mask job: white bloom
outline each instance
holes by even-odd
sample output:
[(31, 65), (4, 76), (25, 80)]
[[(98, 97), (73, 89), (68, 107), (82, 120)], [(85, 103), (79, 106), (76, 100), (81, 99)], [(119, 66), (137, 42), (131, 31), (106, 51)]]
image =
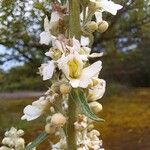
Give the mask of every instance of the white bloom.
[(90, 87), (88, 93), (88, 100), (90, 101), (94, 101), (99, 99), (102, 98), (102, 97), (105, 92), (106, 84), (105, 80), (97, 78), (93, 78), (93, 86)]
[(45, 63), (40, 66), (42, 67), (39, 67), (39, 72), (42, 77), (43, 75), (43, 80), (47, 80), (52, 78), (55, 68), (55, 66), (54, 61), (48, 61), (48, 63)]
[(112, 15), (116, 15), (118, 10), (122, 9), (123, 6), (119, 5), (120, 4), (115, 4), (113, 1), (109, 0), (99, 0), (99, 7), (103, 9), (102, 10), (106, 11), (112, 14)]
[(96, 3), (97, 8), (100, 8), (100, 10), (109, 12), (110, 13), (113, 15), (116, 15), (118, 10), (122, 9), (123, 6), (119, 5), (120, 4), (115, 4), (113, 1), (109, 0), (89, 0), (92, 2)]
[(58, 11), (53, 11), (51, 14), (51, 18), (50, 23), (56, 22), (60, 20), (58, 19), (61, 19), (61, 17)]
[(100, 11), (96, 11), (95, 14), (96, 22), (98, 23), (102, 21), (103, 20), (102, 17), (102, 12)]
[(33, 120), (37, 118), (43, 114), (44, 114), (46, 110), (49, 105), (49, 102), (47, 100), (46, 101), (44, 97), (40, 97), (42, 98), (39, 98), (39, 100), (33, 102), (32, 105), (29, 105), (25, 107), (23, 113), (24, 111), (24, 114), (21, 119), (23, 120), (27, 119), (25, 120), (29, 121)]
[(51, 25), (48, 19), (48, 18), (47, 16), (44, 20), (44, 28), (45, 32), (44, 30), (40, 35), (40, 44), (42, 44), (49, 45), (51, 41), (55, 39), (56, 38), (52, 35), (51, 35), (50, 31), (50, 27)]
[(81, 45), (84, 47), (89, 45), (90, 41), (88, 37), (82, 36), (81, 37)]
[(92, 77), (97, 76), (99, 73), (102, 67), (101, 65), (102, 65), (101, 61), (98, 61), (89, 66), (85, 68), (83, 68), (83, 64), (84, 65), (80, 56), (78, 53), (73, 53), (75, 54), (69, 54), (68, 56), (64, 56), (63, 54), (62, 58), (58, 61), (58, 65), (59, 69), (61, 69), (65, 75), (70, 81), (70, 83), (74, 88), (79, 87), (86, 88), (90, 82)]

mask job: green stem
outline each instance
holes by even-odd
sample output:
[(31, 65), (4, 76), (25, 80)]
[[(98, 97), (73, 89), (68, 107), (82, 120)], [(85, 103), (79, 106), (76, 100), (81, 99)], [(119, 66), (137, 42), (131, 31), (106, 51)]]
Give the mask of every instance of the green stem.
[(80, 39), (81, 32), (80, 23), (80, 0), (69, 0), (69, 11), (70, 9), (69, 16), (69, 27), (70, 37), (71, 39), (74, 35), (77, 39)]
[(72, 97), (69, 97), (68, 106), (68, 114), (67, 112), (68, 119), (66, 127), (67, 131), (66, 129), (67, 139), (67, 150), (75, 150), (77, 149), (76, 146), (77, 148), (76, 143), (76, 134), (74, 126), (74, 122), (76, 121), (76, 106), (74, 102), (71, 98)]
[[(70, 96), (68, 102), (68, 109), (67, 114), (68, 118), (66, 126), (67, 142), (67, 150), (77, 150), (76, 139), (76, 133), (75, 129), (74, 124), (76, 120), (76, 105), (73, 100), (72, 100)], [(81, 34), (80, 19), (80, 0), (69, 0), (69, 36), (70, 38), (74, 37), (78, 39), (79, 41), (80, 39)]]

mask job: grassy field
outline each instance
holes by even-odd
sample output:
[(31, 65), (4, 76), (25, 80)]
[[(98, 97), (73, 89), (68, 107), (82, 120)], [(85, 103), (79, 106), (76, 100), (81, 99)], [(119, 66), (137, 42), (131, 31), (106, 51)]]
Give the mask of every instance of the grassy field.
[[(95, 125), (97, 129), (101, 131), (101, 138), (103, 141), (103, 145), (106, 150), (150, 150), (150, 89), (138, 89), (130, 91), (126, 92), (126, 91), (122, 94), (117, 95), (113, 96), (106, 96), (100, 101), (103, 105), (103, 111), (99, 115), (107, 121), (105, 123), (97, 124)], [(20, 120), (22, 113), (23, 108), (33, 100), (29, 100), (25, 99), (23, 100), (0, 100), (0, 141), (2, 138), (5, 130), (6, 130), (13, 126), (24, 129), (26, 133), (25, 136), (26, 141), (29, 142), (42, 130), (44, 122), (43, 118), (39, 119), (42, 121), (36, 120), (31, 122), (21, 121)], [(47, 150), (47, 143), (45, 143), (38, 148), (40, 150)], [(51, 136), (49, 140), (54, 140)]]

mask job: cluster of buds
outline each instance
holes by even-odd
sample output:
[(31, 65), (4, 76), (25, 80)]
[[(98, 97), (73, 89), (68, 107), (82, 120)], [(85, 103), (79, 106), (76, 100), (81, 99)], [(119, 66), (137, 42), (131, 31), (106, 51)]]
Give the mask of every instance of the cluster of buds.
[(2, 144), (5, 146), (0, 147), (0, 150), (24, 150), (25, 146), (25, 142), (23, 138), (21, 136), (25, 135), (24, 134), (24, 131), (22, 130), (18, 130), (13, 127), (10, 129), (11, 130), (5, 132), (5, 136), (3, 140), (2, 139)]

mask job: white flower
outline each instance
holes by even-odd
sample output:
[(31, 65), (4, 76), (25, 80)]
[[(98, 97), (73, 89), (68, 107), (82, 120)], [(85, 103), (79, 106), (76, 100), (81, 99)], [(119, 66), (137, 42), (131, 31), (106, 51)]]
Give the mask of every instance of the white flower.
[(43, 75), (43, 80), (47, 80), (52, 78), (55, 68), (55, 66), (54, 61), (48, 61), (48, 63), (45, 63), (40, 66), (42, 67), (39, 67), (39, 72), (42, 77)]
[(44, 30), (40, 35), (40, 44), (43, 44), (48, 45), (52, 42), (51, 41), (55, 39), (55, 36), (51, 35), (50, 30), (51, 23), (49, 21), (47, 15), (46, 18), (44, 20), (44, 28), (45, 32)]
[(91, 79), (93, 80), (93, 85), (89, 88), (88, 93), (88, 97), (87, 97), (89, 101), (94, 101), (99, 99), (103, 97), (101, 96), (103, 96), (105, 92), (106, 84), (105, 80), (97, 78), (96, 78)]
[(113, 1), (109, 0), (99, 0), (99, 7), (103, 9), (102, 10), (106, 11), (112, 14), (112, 15), (116, 15), (118, 10), (122, 9), (123, 6), (119, 5), (120, 4), (115, 4)]
[(106, 11), (112, 14), (112, 15), (116, 15), (118, 10), (122, 9), (123, 6), (119, 5), (120, 4), (115, 4), (113, 1), (109, 0), (89, 0), (92, 2), (96, 3), (97, 11), (95, 13), (96, 22), (98, 23), (102, 21), (103, 20), (102, 17), (102, 12), (105, 11)]
[(59, 69), (61, 69), (65, 75), (70, 81), (70, 84), (75, 88), (79, 87), (86, 88), (90, 82), (92, 77), (97, 76), (99, 73), (102, 67), (101, 65), (102, 65), (101, 61), (98, 61), (89, 66), (85, 68), (83, 68), (83, 62), (79, 54), (77, 52), (73, 54), (69, 54), (68, 56), (64, 56), (63, 54), (62, 58), (58, 61), (58, 65)]
[(112, 14), (112, 15), (116, 15), (118, 10), (122, 9), (123, 6), (118, 4), (115, 4), (113, 1), (109, 0), (89, 0), (92, 2), (96, 3), (97, 8), (98, 8), (103, 11), (106, 11)]
[(39, 98), (39, 100), (33, 102), (32, 105), (29, 105), (25, 107), (23, 113), (24, 111), (24, 114), (21, 119), (23, 120), (27, 119), (25, 120), (30, 121), (36, 119), (40, 116), (45, 113), (46, 110), (49, 105), (49, 101), (48, 101), (44, 99), (46, 98), (43, 97)]

